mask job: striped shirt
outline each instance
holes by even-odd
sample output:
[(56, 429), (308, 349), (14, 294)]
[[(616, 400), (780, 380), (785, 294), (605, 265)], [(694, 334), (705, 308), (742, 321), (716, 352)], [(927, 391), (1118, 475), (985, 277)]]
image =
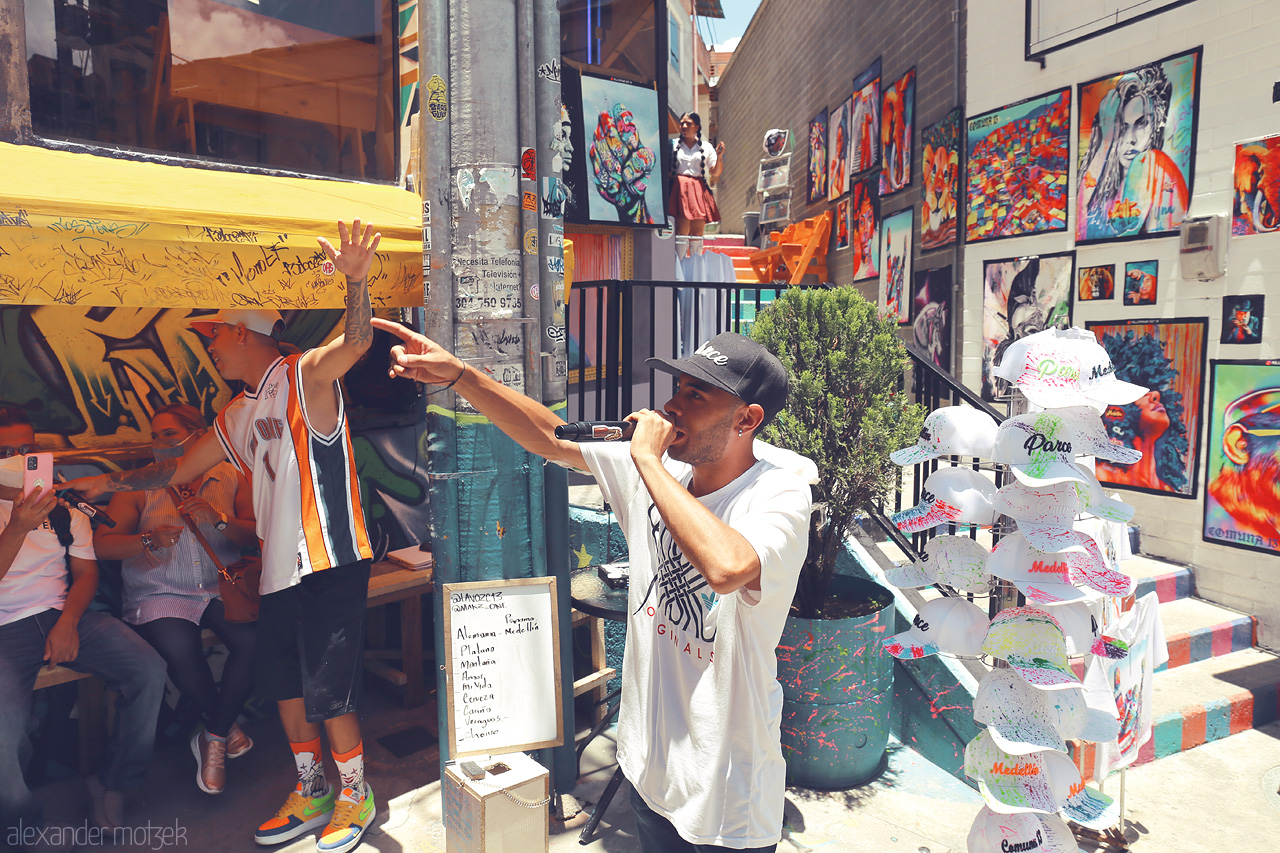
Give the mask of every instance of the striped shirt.
[[(122, 561), (123, 588), (123, 618), (130, 624), (143, 624), (159, 618), (180, 618), (198, 624), (209, 601), (218, 596), (217, 570), (183, 520), (167, 489), (143, 491), (143, 506), (139, 517), (138, 531), (149, 531), (165, 524), (182, 528), (181, 536), (175, 545), (150, 555), (146, 553)], [(223, 461), (208, 471), (193, 491), (216, 510), (235, 517), (234, 504), (239, 479), (231, 465)], [(239, 560), (241, 548), (208, 523), (199, 523), (200, 530), (225, 566)]]
[(214, 427), (229, 459), (251, 482), (263, 563), (261, 594), (266, 595), (295, 585), (309, 573), (372, 558), (361, 502), (355, 462), (338, 382), (332, 386), (337, 402), (337, 425), (326, 435), (312, 428), (301, 389), (300, 354), (276, 359), (253, 391), (239, 393), (217, 416)]

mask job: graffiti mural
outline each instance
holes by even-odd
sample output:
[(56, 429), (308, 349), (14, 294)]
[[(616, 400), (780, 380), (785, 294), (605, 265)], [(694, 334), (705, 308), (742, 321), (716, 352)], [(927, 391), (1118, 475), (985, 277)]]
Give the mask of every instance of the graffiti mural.
[(1280, 228), (1280, 135), (1237, 145), (1234, 172), (1234, 196), (1232, 230), (1233, 235), (1241, 236), (1272, 232)]
[(1066, 253), (988, 261), (984, 265), (982, 398), (991, 401), (1007, 393), (1008, 383), (991, 374), (991, 367), (999, 363), (1005, 349), (1015, 340), (1051, 327), (1065, 328), (1070, 327), (1075, 253)]
[(959, 164), (962, 111), (958, 108), (949, 113), (943, 120), (922, 130), (922, 175), (923, 195), (921, 205), (921, 246), (925, 251), (944, 247), (955, 242), (957, 233)]
[(1109, 407), (1102, 416), (1112, 439), (1144, 453), (1143, 458), (1133, 465), (1121, 465), (1098, 459), (1095, 472), (1101, 483), (1165, 495), (1195, 499), (1197, 492), (1198, 452), (1201, 427), (1208, 317), (1170, 320), (1139, 320), (1085, 323), (1114, 362), (1115, 377), (1150, 389), (1146, 395), (1130, 405)]
[(914, 122), (916, 70), (913, 68), (902, 77), (884, 89), (881, 114), (881, 140), (882, 168), (880, 182), (880, 193), (883, 198), (910, 185), (912, 169), (912, 148), (914, 136)]
[(1145, 238), (1178, 232), (1191, 198), (1197, 128), (1201, 47), (1129, 70), (1079, 85), (1078, 182), (1076, 197), (1076, 243)]
[(1280, 555), (1280, 361), (1215, 360), (1211, 362), (1211, 384), (1203, 536), (1204, 541)]

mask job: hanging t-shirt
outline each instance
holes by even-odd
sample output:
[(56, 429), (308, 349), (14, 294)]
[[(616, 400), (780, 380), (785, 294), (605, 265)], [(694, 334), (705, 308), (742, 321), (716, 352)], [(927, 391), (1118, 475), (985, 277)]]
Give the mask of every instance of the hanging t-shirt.
[(1137, 600), (1132, 609), (1105, 630), (1107, 636), (1121, 641), (1128, 646), (1129, 655), (1119, 660), (1102, 657), (1093, 658), (1083, 681), (1091, 705), (1110, 700), (1116, 708), (1120, 719), (1120, 733), (1115, 741), (1097, 744), (1096, 772), (1101, 780), (1107, 772), (1130, 765), (1135, 761), (1142, 746), (1152, 735), (1152, 683), (1156, 667), (1169, 659), (1160, 615), (1158, 594), (1152, 592)]
[[(65, 560), (67, 550), (60, 543), (47, 517), (40, 525), (28, 533), (9, 570), (0, 581), (0, 625), (8, 624), (49, 609), (61, 610), (68, 590), (69, 576)], [(92, 543), (92, 533), (89, 518), (79, 511), (70, 511), (70, 526), (73, 542), (69, 549), (71, 556), (88, 560), (96, 559)], [(12, 501), (0, 499), (0, 530), (9, 524), (13, 507)]]
[(697, 177), (710, 177), (712, 171), (715, 167), (718, 159), (715, 149), (709, 142), (703, 141), (700, 148), (698, 145), (689, 146), (682, 140), (677, 140), (675, 147), (676, 174)]
[[(732, 482), (698, 500), (751, 543), (761, 562), (760, 591), (741, 589), (719, 597), (679, 550), (648, 493), (625, 444), (586, 444), (579, 446), (628, 539), (630, 562), (628, 612), (617, 757), (624, 774), (651, 808), (669, 819), (683, 838), (692, 843), (738, 848), (767, 846), (781, 840), (786, 769), (779, 744), (783, 693), (777, 680), (775, 650), (785, 624), (807, 548), (811, 498), (809, 486), (796, 471), (813, 464), (794, 454), (795, 466), (762, 459)], [(693, 476), (691, 466), (666, 458), (665, 468), (685, 487)], [(786, 453), (773, 447), (770, 460)]]

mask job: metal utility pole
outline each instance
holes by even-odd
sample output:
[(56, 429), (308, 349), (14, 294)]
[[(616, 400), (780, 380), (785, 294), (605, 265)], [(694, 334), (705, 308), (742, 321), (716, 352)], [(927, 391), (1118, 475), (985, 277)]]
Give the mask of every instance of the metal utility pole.
[[(559, 101), (559, 12), (551, 0), (432, 0), (419, 6), (419, 72), (424, 154), (424, 252), (427, 287), (426, 334), (499, 382), (546, 403), (547, 374), (561, 374), (548, 388), (564, 407), (563, 271), (547, 234), (564, 231), (559, 219), (544, 218), (539, 195), (540, 154), (550, 146), (549, 120), (541, 114), (543, 96)], [(555, 468), (549, 486), (542, 459), (526, 453), (456, 395), (448, 391), (427, 407), (428, 472), (431, 479), (432, 536), (437, 584), (558, 574), (561, 597), (562, 673), (567, 747), (555, 750), (553, 780), (560, 791), (573, 786), (576, 775), (573, 746), (572, 665), (568, 603), (567, 489), (562, 472)], [(443, 672), (438, 673), (441, 762), (448, 760), (448, 709), (444, 705)], [(443, 596), (435, 596), (437, 662), (444, 661)], [(551, 62), (556, 70), (553, 93), (533, 84), (538, 68)], [(554, 51), (545, 60), (538, 50)], [(558, 504), (546, 507), (549, 494)]]

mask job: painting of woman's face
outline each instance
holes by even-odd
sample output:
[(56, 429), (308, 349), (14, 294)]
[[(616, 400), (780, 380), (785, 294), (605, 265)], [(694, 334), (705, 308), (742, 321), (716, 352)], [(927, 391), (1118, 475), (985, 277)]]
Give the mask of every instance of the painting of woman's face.
[(1119, 157), (1126, 169), (1132, 164), (1133, 160), (1145, 153), (1151, 146), (1153, 131), (1150, 110), (1144, 97), (1135, 97), (1124, 105), (1120, 112), (1119, 145)]
[(868, 245), (874, 236), (875, 228), (875, 216), (870, 203), (864, 198), (858, 208), (855, 220), (855, 230), (859, 244), (864, 246)]
[(1157, 437), (1165, 432), (1170, 424), (1170, 418), (1161, 401), (1161, 396), (1158, 390), (1151, 390), (1142, 396), (1135, 404), (1139, 411), (1139, 425), (1142, 434)]

